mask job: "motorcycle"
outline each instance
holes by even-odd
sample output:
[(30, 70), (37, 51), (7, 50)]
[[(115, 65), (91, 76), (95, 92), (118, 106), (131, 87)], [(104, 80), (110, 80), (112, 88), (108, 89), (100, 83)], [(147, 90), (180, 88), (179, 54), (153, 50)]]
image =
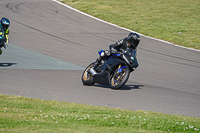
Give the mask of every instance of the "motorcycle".
[[(131, 56), (130, 57), (130, 52), (128, 52), (126, 51), (113, 54), (105, 58), (101, 61), (99, 66), (96, 68), (93, 67), (95, 62), (92, 63), (88, 66), (87, 66), (82, 75), (82, 81), (84, 85), (92, 85), (96, 83), (100, 84), (109, 85), (113, 89), (119, 89), (125, 85), (129, 78), (131, 72), (134, 71), (133, 64), (136, 54), (136, 50), (132, 50)], [(99, 51), (99, 55), (101, 55), (104, 50), (100, 50), (102, 51)]]

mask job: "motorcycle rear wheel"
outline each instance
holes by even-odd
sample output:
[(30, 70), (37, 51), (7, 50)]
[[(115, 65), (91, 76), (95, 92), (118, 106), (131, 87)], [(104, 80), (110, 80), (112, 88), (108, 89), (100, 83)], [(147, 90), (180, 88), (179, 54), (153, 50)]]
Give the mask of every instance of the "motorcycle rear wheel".
[(94, 63), (91, 63), (84, 71), (82, 75), (82, 83), (85, 85), (93, 85), (95, 83), (91, 73), (90, 74), (89, 69), (93, 67), (94, 65)]
[(125, 84), (128, 80), (130, 73), (130, 71), (128, 67), (126, 67), (122, 69), (122, 72), (118, 72), (118, 69), (115, 70), (113, 75), (111, 76), (110, 85), (112, 89), (119, 89), (125, 85)]

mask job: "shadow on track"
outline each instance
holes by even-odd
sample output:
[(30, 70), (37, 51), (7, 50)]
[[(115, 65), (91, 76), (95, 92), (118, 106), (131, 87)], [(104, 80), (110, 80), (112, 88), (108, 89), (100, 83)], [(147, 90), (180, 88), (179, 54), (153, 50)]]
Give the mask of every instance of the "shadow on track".
[(3, 67), (9, 67), (13, 65), (17, 65), (17, 63), (0, 63), (0, 68)]
[[(118, 90), (127, 90), (138, 89), (142, 89), (140, 88), (145, 86), (143, 85), (125, 85), (120, 89)], [(109, 88), (111, 89), (109, 85), (95, 84), (96, 85), (92, 85), (96, 87)]]
[(119, 90), (127, 90), (138, 89), (142, 89), (140, 88), (145, 86), (143, 85), (125, 85)]

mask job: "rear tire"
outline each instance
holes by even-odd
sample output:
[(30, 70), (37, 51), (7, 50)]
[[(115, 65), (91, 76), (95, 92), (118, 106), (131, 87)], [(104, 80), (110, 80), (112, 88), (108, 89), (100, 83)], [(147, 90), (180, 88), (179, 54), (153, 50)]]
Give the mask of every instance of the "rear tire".
[(94, 80), (91, 73), (89, 72), (88, 72), (90, 68), (92, 68), (94, 65), (94, 63), (91, 63), (84, 71), (82, 75), (82, 83), (85, 85), (93, 85), (94, 84)]
[(125, 85), (125, 84), (128, 80), (130, 73), (130, 71), (128, 67), (126, 67), (122, 69), (122, 72), (118, 72), (118, 69), (115, 70), (113, 75), (111, 76), (110, 83), (112, 89), (119, 89)]

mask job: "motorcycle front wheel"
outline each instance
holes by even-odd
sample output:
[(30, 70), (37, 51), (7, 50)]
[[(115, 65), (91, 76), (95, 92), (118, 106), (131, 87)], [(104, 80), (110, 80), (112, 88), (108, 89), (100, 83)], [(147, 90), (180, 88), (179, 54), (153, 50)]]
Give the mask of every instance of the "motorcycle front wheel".
[(93, 85), (94, 84), (94, 80), (91, 73), (89, 72), (90, 68), (92, 68), (94, 65), (94, 63), (91, 63), (84, 71), (82, 75), (82, 83), (85, 85)]
[(125, 85), (125, 84), (128, 80), (130, 73), (130, 71), (128, 67), (124, 67), (122, 70), (122, 71), (119, 72), (118, 69), (115, 70), (111, 77), (110, 84), (112, 89), (119, 89)]

